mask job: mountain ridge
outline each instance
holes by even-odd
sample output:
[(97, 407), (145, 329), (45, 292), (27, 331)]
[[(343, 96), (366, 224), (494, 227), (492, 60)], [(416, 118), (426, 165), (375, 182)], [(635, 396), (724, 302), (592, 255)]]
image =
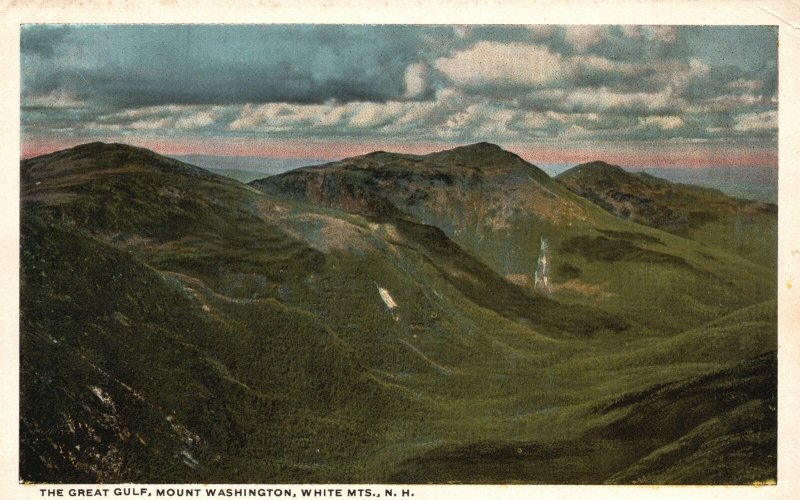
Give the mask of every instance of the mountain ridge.
[(613, 215), (707, 244), (731, 249), (738, 254), (756, 263), (764, 263), (774, 260), (777, 225), (777, 205), (735, 198), (712, 188), (676, 183), (642, 172), (628, 172), (620, 167), (602, 162), (591, 162), (579, 165), (558, 175), (554, 178), (576, 194), (589, 200)]
[[(537, 167), (495, 145), (480, 143), (419, 156), (378, 153), (296, 170), (250, 182), (251, 186), (274, 195), (372, 217), (404, 218), (440, 228), (450, 238), (502, 276), (535, 292), (537, 263), (544, 246), (549, 250), (553, 286), (543, 291), (575, 303), (600, 305), (617, 314), (630, 302), (644, 296), (666, 308), (672, 307), (663, 294), (656, 294), (661, 278), (645, 266), (651, 264), (664, 269), (681, 265), (683, 275), (671, 273), (665, 276), (679, 286), (707, 268), (719, 265), (707, 262), (710, 254), (700, 245), (619, 217), (598, 205), (599, 201), (574, 192), (564, 183), (550, 177)], [(739, 255), (722, 257), (729, 266), (752, 270), (752, 262), (735, 262)], [(611, 272), (601, 267), (600, 262), (613, 263), (620, 271), (609, 281)], [(602, 163), (596, 164), (627, 178), (622, 171)], [(473, 161), (465, 152), (478, 151), (480, 156)], [(720, 290), (717, 295), (733, 298), (729, 291)], [(640, 287), (631, 287), (630, 280), (642, 282)], [(621, 265), (632, 260), (637, 263), (634, 267)], [(743, 282), (734, 286), (741, 291), (746, 289)], [(646, 182), (634, 177), (636, 185)], [(697, 296), (705, 304), (709, 299)]]
[[(315, 204), (303, 182), (297, 194), (270, 193), (132, 148), (97, 144), (48, 158), (24, 160), (36, 176), (21, 175), (21, 479), (40, 482), (171, 482), (376, 483), (441, 479), (452, 481), (573, 482), (683, 479), (709, 465), (693, 456), (695, 438), (671, 433), (671, 420), (661, 419), (648, 429), (649, 415), (665, 405), (665, 399), (639, 401), (631, 394), (649, 394), (669, 384), (719, 371), (720, 384), (741, 384), (750, 375), (726, 368), (775, 349), (775, 301), (764, 300), (762, 269), (710, 247), (616, 218), (552, 181), (540, 186), (519, 167), (489, 174), (465, 164), (449, 172), (447, 154), (415, 175), (411, 160), (376, 154), (373, 170), (341, 169), (337, 203)], [(751, 390), (736, 395), (754, 414), (712, 431), (742, 462), (715, 468), (715, 481), (739, 481), (740, 464), (755, 464), (759, 478), (769, 479), (774, 469), (769, 410)], [(481, 240), (498, 248), (500, 257), (526, 263), (526, 274), (510, 277), (497, 272), (482, 255), (450, 237), (460, 228), (485, 230)], [(528, 210), (531, 192), (542, 208), (553, 210), (573, 202), (587, 216), (552, 219)], [(338, 201), (375, 195), (397, 210), (370, 212)], [(550, 293), (532, 288), (541, 249), (552, 272)], [(445, 209), (428, 223), (405, 203), (416, 191), (418, 205)], [(626, 457), (633, 445), (641, 456), (653, 453), (659, 460), (604, 461), (603, 475), (597, 470), (607, 453)], [(569, 477), (535, 469), (565, 460), (582, 461)], [(764, 446), (753, 448), (738, 432), (762, 425)], [(431, 461), (447, 465), (453, 450), (465, 466), (429, 475)], [(626, 441), (608, 440), (605, 433), (614, 419), (624, 423)], [(667, 403), (693, 406), (692, 394), (672, 390)], [(513, 468), (474, 467), (500, 453)], [(728, 419), (729, 406), (710, 406), (701, 417)], [(471, 226), (446, 225), (485, 208)], [(631, 400), (623, 409), (600, 415), (595, 409)], [(688, 443), (687, 452), (662, 454), (672, 443)], [(383, 198), (382, 183), (397, 188), (398, 198)], [(664, 440), (640, 439), (636, 436), (658, 431)], [(471, 198), (457, 198), (465, 185)], [(479, 145), (492, 158), (495, 148)]]

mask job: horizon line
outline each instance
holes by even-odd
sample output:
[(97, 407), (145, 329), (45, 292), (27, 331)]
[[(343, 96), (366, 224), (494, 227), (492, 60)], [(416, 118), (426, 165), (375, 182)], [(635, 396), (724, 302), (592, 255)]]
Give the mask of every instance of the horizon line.
[(20, 160), (27, 160), (95, 142), (116, 143), (144, 148), (165, 156), (186, 156), (190, 155), (291, 160), (315, 160), (334, 161), (381, 151), (403, 154), (423, 155), (483, 142), (494, 144), (535, 165), (577, 165), (598, 160), (628, 168), (666, 168), (683, 169), (736, 167), (741, 168), (778, 168), (777, 151), (770, 149), (739, 148), (731, 147), (726, 150), (707, 143), (680, 143), (670, 144), (638, 143), (634, 152), (628, 143), (583, 144), (580, 148), (567, 148), (552, 144), (542, 144), (537, 147), (530, 144), (511, 143), (501, 144), (491, 141), (481, 141), (460, 143), (424, 142), (411, 143), (378, 141), (365, 142), (323, 142), (261, 141), (257, 143), (235, 139), (228, 140), (181, 141), (158, 139), (128, 140), (121, 138), (103, 138), (96, 140), (22, 140), (20, 146)]

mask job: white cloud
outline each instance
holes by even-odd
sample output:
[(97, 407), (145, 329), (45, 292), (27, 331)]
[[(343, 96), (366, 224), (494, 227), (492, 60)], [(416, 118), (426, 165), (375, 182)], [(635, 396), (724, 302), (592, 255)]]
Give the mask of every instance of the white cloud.
[(314, 121), (313, 126), (316, 127), (330, 127), (337, 126), (346, 122), (350, 111), (348, 107), (343, 105), (330, 105), (321, 111)]
[(624, 37), (638, 39), (643, 38), (644, 34), (642, 27), (637, 25), (623, 25), (619, 27)]
[(585, 128), (577, 124), (572, 124), (566, 128), (561, 130), (559, 134), (561, 137), (568, 138), (580, 138), (585, 136), (587, 132)]
[(753, 80), (748, 80), (740, 78), (725, 85), (727, 89), (728, 88), (732, 90), (738, 90), (750, 92), (756, 92), (760, 90), (763, 86), (763, 81)]
[(592, 26), (569, 26), (565, 28), (565, 38), (578, 50), (582, 52), (591, 47), (601, 42), (608, 31), (608, 28), (604, 26)]
[(456, 53), (449, 57), (443, 57), (436, 60), (435, 67), (458, 85), (469, 87), (489, 84), (534, 86), (554, 81), (562, 76), (561, 69), (562, 57), (551, 52), (547, 48), (537, 45), (518, 43), (504, 43), (481, 41), (462, 51)]
[(774, 104), (768, 99), (760, 95), (742, 94), (736, 95), (721, 95), (707, 99), (697, 104), (686, 107), (686, 112), (699, 113), (729, 112), (758, 105), (769, 104)]
[(747, 132), (769, 130), (774, 130), (778, 128), (778, 115), (777, 111), (767, 111), (765, 112), (744, 114), (736, 117), (736, 124), (733, 129), (740, 132)]
[(226, 110), (231, 110), (232, 106), (200, 105), (167, 105), (163, 106), (151, 106), (102, 115), (88, 125), (89, 130), (102, 131), (138, 130), (143, 131), (170, 130), (178, 129), (183, 130), (190, 130), (210, 126), (218, 123)]
[(519, 123), (525, 127), (525, 128), (534, 130), (544, 128), (550, 123), (550, 119), (546, 115), (545, 113), (539, 112), (526, 112), (522, 113), (519, 119)]
[(175, 122), (175, 118), (161, 118), (159, 119), (152, 119), (138, 120), (133, 122), (128, 125), (129, 128), (137, 130), (157, 130), (174, 128)]
[(230, 130), (247, 130), (270, 131), (292, 130), (301, 127), (320, 130), (342, 127), (351, 127), (355, 129), (375, 129), (396, 126), (404, 126), (426, 121), (430, 113), (437, 110), (437, 103), (432, 101), (409, 102), (401, 101), (390, 101), (385, 103), (375, 102), (327, 103), (322, 105), (304, 104), (274, 103), (256, 106), (250, 104), (242, 106), (236, 117), (229, 125)]
[(640, 118), (639, 122), (641, 125), (646, 127), (655, 126), (663, 130), (668, 130), (677, 129), (683, 127), (685, 124), (684, 120), (678, 116), (671, 115), (667, 116), (649, 116)]
[(417, 62), (407, 67), (405, 73), (405, 97), (411, 98), (418, 97), (425, 93), (429, 87), (429, 76), (430, 68), (426, 62)]
[(569, 73), (575, 78), (579, 77), (583, 74), (593, 71), (600, 72), (621, 74), (627, 76), (635, 76), (643, 73), (648, 69), (645, 65), (615, 61), (595, 55), (581, 55), (568, 58), (566, 61)]
[(615, 61), (595, 55), (579, 55), (568, 57), (563, 57), (540, 45), (518, 43), (479, 42), (472, 46), (449, 57), (442, 57), (436, 61), (435, 66), (458, 86), (472, 88), (478, 88), (489, 85), (498, 86), (539, 87), (558, 82), (571, 81), (578, 81), (589, 72), (614, 73), (632, 77), (645, 73), (649, 68), (640, 64)]
[(667, 43), (676, 43), (678, 36), (677, 26), (647, 26), (645, 29), (647, 34), (650, 39)]
[(181, 129), (194, 129), (210, 125), (216, 122), (218, 114), (212, 111), (203, 111), (195, 113), (179, 118), (175, 123), (175, 127)]
[(50, 108), (56, 109), (73, 108), (80, 108), (86, 106), (85, 102), (69, 92), (59, 89), (49, 93), (24, 97), (23, 102), (24, 106)]
[(688, 64), (671, 62), (664, 69), (662, 74), (669, 77), (669, 83), (674, 89), (679, 90), (685, 89), (697, 78), (708, 76), (711, 70), (710, 66), (704, 62), (695, 58), (691, 58)]
[(403, 103), (397, 102), (378, 103), (370, 102), (365, 103), (351, 103), (344, 106), (353, 107), (355, 112), (349, 121), (350, 125), (356, 127), (375, 127), (386, 124), (391, 121), (403, 112), (404, 108)]
[(690, 86), (694, 82), (710, 75), (711, 68), (708, 64), (697, 58), (693, 58), (688, 61), (683, 61), (675, 59), (667, 59), (642, 67), (643, 70), (649, 70), (651, 74), (644, 79), (649, 84), (661, 88), (667, 87), (672, 89), (676, 93), (680, 93)]
[(229, 124), (229, 129), (234, 130), (263, 129), (283, 129), (290, 126), (311, 125), (312, 121), (323, 115), (330, 105), (300, 105), (285, 103), (270, 103), (257, 106), (248, 104), (241, 108), (237, 118)]
[(540, 112), (535, 111), (520, 113), (515, 118), (515, 123), (523, 126), (520, 127), (528, 130), (547, 129), (554, 130), (567, 128), (578, 123), (591, 124), (599, 123), (602, 119), (597, 113), (563, 113), (550, 110), (552, 111)]
[(413, 103), (406, 104), (402, 114), (394, 120), (394, 125), (403, 126), (411, 124), (425, 122), (437, 109), (442, 110), (445, 108), (438, 108), (436, 102), (430, 101), (425, 102)]
[(554, 25), (535, 25), (530, 27), (531, 33), (532, 38), (536, 40), (544, 40), (553, 37), (557, 30), (557, 27)]
[(139, 108), (134, 108), (130, 109), (110, 115), (106, 115), (107, 118), (118, 119), (127, 119), (150, 118), (155, 116), (174, 115), (193, 109), (191, 107), (179, 105), (165, 105), (163, 106), (150, 106)]
[[(758, 95), (761, 82), (743, 79), (727, 83), (728, 94), (688, 102), (681, 94), (691, 83), (709, 76), (711, 68), (700, 59), (626, 62), (614, 61), (594, 54), (560, 55), (545, 47), (531, 42), (504, 43), (481, 41), (433, 62), (417, 61), (407, 66), (404, 73), (405, 94), (388, 102), (327, 102), (319, 104), (276, 103), (229, 105), (176, 105), (139, 108), (101, 116), (86, 127), (97, 132), (187, 134), (189, 130), (214, 128), (231, 132), (275, 133), (275, 137), (319, 137), (330, 133), (351, 135), (355, 137), (412, 137), (419, 140), (510, 141), (534, 137), (554, 137), (597, 140), (652, 136), (660, 131), (680, 131), (687, 134), (710, 134), (731, 137), (773, 130), (777, 127), (777, 112), (760, 112), (770, 106), (770, 98)], [(611, 79), (608, 87), (580, 86), (588, 77), (609, 74), (647, 83), (646, 90), (633, 91), (613, 86), (619, 79)], [(732, 113), (740, 113), (733, 126), (719, 129), (686, 127), (686, 123), (707, 123), (697, 116), (707, 113)], [(448, 86), (439, 86), (431, 99), (419, 99), (431, 89), (433, 72), (438, 70), (453, 82)]]
[(532, 92), (527, 95), (534, 100), (552, 101), (561, 105), (565, 105), (585, 110), (600, 111), (607, 111), (637, 109), (644, 109), (654, 111), (681, 105), (683, 101), (675, 97), (669, 89), (656, 92), (637, 92), (627, 93), (613, 91), (603, 87), (595, 89), (591, 88), (565, 89), (548, 89)]
[(472, 31), (472, 27), (465, 25), (456, 25), (452, 27), (456, 36), (460, 38), (464, 38), (470, 35)]
[(464, 109), (454, 113), (449, 117), (444, 125), (445, 129), (462, 129), (483, 118), (484, 114), (483, 107), (477, 104), (473, 104)]

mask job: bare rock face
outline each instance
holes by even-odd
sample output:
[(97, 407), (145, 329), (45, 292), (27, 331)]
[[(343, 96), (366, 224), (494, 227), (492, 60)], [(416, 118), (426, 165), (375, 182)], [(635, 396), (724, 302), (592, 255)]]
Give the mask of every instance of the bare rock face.
[(522, 274), (533, 277), (540, 235), (548, 225), (559, 225), (591, 219), (593, 207), (535, 166), (494, 144), (480, 143), (425, 155), (413, 155), (378, 152), (317, 166), (302, 168), (251, 182), (250, 185), (264, 192), (374, 218), (406, 218), (441, 229), (448, 237), (485, 262), (501, 275)]
[(545, 295), (549, 295), (552, 286), (550, 276), (549, 253), (549, 246), (546, 237), (542, 236), (540, 244), (540, 251), (535, 274), (534, 285), (535, 290)]

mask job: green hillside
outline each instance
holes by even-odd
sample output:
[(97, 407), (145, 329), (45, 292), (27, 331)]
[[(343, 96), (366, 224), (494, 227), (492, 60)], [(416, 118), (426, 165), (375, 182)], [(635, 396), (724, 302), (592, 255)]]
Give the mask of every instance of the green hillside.
[(773, 271), (776, 269), (777, 241), (777, 205), (733, 198), (713, 189), (690, 185), (673, 183), (645, 173), (630, 173), (617, 166), (598, 161), (579, 165), (558, 175), (556, 179), (575, 193), (591, 201), (616, 216), (653, 227), (715, 247), (727, 249)]
[[(594, 418), (599, 423), (572, 440), (499, 443), (488, 441), (462, 446), (443, 447), (406, 462), (392, 479), (401, 482), (441, 482), (460, 481), (465, 475), (474, 483), (509, 483), (528, 482), (548, 484), (724, 484), (755, 483), (776, 475), (777, 461), (775, 427), (777, 423), (777, 397), (774, 382), (777, 365), (774, 353), (743, 362), (725, 370), (654, 387), (626, 395), (590, 410), (586, 418)], [(756, 454), (765, 460), (755, 463), (749, 460)]]
[(314, 167), (303, 168), (249, 183), (265, 192), (367, 216), (401, 218), (439, 227), (448, 237), (510, 281), (532, 291), (543, 239), (547, 243), (551, 285), (545, 293), (560, 301), (597, 307), (640, 323), (653, 330), (673, 333), (698, 325), (749, 304), (771, 298), (775, 293), (774, 277), (763, 269), (774, 269), (775, 254), (770, 261), (755, 263), (729, 251), (726, 245), (713, 247), (616, 217), (573, 192), (521, 158), (494, 145), (481, 143), (423, 156), (379, 152)]
[[(486, 143), (423, 157), (378, 153), (256, 182), (260, 190), (130, 145), (94, 143), (22, 162), (21, 377), (21, 479), (38, 482), (295, 482), (382, 483), (395, 481), (516, 482), (690, 482), (712, 464), (697, 450), (697, 436), (713, 435), (721, 450), (735, 450), (740, 460), (709, 475), (713, 483), (774, 479), (774, 423), (768, 410), (776, 376), (768, 354), (776, 349), (776, 304), (769, 271), (729, 252), (615, 217), (573, 193), (519, 158)], [(736, 403), (707, 404), (683, 427), (649, 417), (659, 408), (685, 409), (718, 388), (729, 383)], [(549, 242), (553, 288), (540, 293), (509, 269), (532, 279), (544, 232)], [(529, 446), (548, 451), (550, 473), (540, 471), (541, 455), (501, 470), (482, 459)], [(603, 459), (603, 449), (613, 449), (619, 460)]]

